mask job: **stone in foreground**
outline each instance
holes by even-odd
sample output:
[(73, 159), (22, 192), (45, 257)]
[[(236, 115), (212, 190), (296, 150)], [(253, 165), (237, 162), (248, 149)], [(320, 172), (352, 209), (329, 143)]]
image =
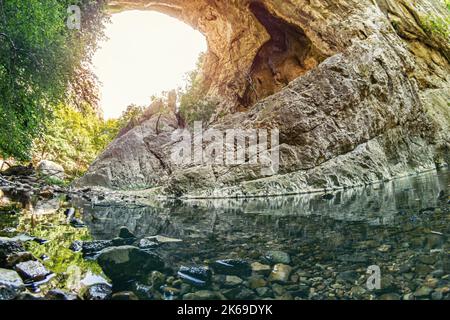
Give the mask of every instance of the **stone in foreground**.
[(113, 281), (127, 281), (127, 280), (140, 278), (146, 276), (154, 270), (160, 270), (164, 268), (164, 263), (158, 255), (152, 252), (147, 252), (133, 246), (122, 246), (120, 247), (113, 247), (102, 250), (99, 254), (97, 260), (106, 275)]

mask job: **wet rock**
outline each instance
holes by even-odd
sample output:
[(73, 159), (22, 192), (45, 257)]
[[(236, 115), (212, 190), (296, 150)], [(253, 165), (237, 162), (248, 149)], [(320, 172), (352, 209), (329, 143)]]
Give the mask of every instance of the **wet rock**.
[(345, 282), (353, 284), (358, 280), (359, 276), (357, 272), (350, 270), (349, 271), (345, 271), (338, 274), (337, 276), (337, 280), (343, 282)]
[(255, 292), (247, 288), (241, 288), (241, 289), (234, 298), (236, 300), (252, 300), (256, 298), (256, 296)]
[(381, 246), (378, 249), (379, 252), (386, 253), (390, 251), (391, 251), (392, 247), (393, 246), (385, 244)]
[(45, 267), (43, 264), (38, 261), (25, 261), (27, 262), (23, 262), (16, 265), (15, 268), (19, 275), (27, 282), (37, 282), (45, 279), (50, 273)]
[(443, 293), (439, 291), (434, 291), (431, 295), (431, 299), (434, 300), (442, 300), (443, 298)]
[(248, 281), (249, 286), (251, 289), (255, 289), (259, 288), (264, 287), (267, 285), (267, 281), (263, 278), (260, 276), (252, 276)]
[(382, 295), (377, 299), (380, 300), (401, 300), (401, 296), (399, 294), (395, 293), (387, 293)]
[(215, 300), (219, 298), (219, 297), (215, 292), (207, 290), (202, 290), (191, 293), (188, 293), (184, 295), (183, 296), (183, 300)]
[(145, 238), (144, 238), (139, 241), (138, 247), (145, 250), (154, 249), (158, 247), (159, 245), (158, 243), (149, 239)]
[(26, 300), (30, 301), (41, 300), (45, 300), (45, 297), (40, 294), (34, 294), (30, 292), (23, 292), (17, 296), (16, 300)]
[(92, 241), (86, 241), (82, 242), (82, 251), (84, 255), (92, 255), (112, 246), (113, 246), (113, 242), (109, 240), (96, 240)]
[(13, 254), (25, 251), (20, 241), (15, 240), (11, 238), (8, 238), (0, 237), (0, 267), (4, 267), (6, 266), (8, 257), (12, 254)]
[(39, 258), (40, 260), (45, 261), (49, 260), (51, 258), (45, 254), (42, 254)]
[(212, 276), (212, 273), (210, 269), (206, 267), (189, 267), (181, 266), (177, 274), (179, 278), (187, 283), (197, 287), (204, 287), (210, 284)]
[(296, 285), (298, 286), (293, 286), (289, 288), (288, 289), (289, 296), (290, 295), (294, 297), (299, 297), (303, 299), (307, 299), (309, 296), (310, 291), (310, 287), (306, 285)]
[(265, 255), (264, 257), (269, 263), (274, 264), (287, 264), (287, 265), (291, 263), (291, 259), (289, 254), (283, 251), (280, 251), (276, 250), (274, 251), (268, 251)]
[(119, 232), (119, 237), (125, 239), (134, 238), (132, 239), (136, 238), (129, 230), (127, 227), (123, 226), (121, 226)]
[(149, 281), (151, 285), (154, 290), (159, 290), (164, 284), (166, 280), (166, 278), (164, 274), (158, 271), (153, 271), (150, 276), (150, 281)]
[(289, 279), (289, 277), (292, 271), (292, 267), (289, 266), (284, 264), (276, 264), (273, 269), (269, 277), (269, 281), (274, 282), (286, 283)]
[(19, 263), (24, 262), (31, 260), (35, 260), (34, 256), (29, 252), (18, 252), (16, 253), (11, 253), (6, 259), (6, 267), (11, 268), (15, 266), (15, 265)]
[(107, 300), (111, 298), (112, 294), (112, 289), (109, 285), (101, 283), (102, 284), (95, 284), (88, 287), (83, 290), (82, 296), (84, 300)]
[(134, 293), (130, 291), (123, 291), (125, 292), (120, 292), (113, 294), (111, 299), (114, 300), (139, 300), (135, 293)]
[(69, 224), (75, 228), (85, 228), (86, 226), (86, 224), (80, 219), (74, 217), (71, 219), (70, 220)]
[(240, 278), (236, 276), (226, 276), (225, 279), (224, 285), (227, 287), (234, 287), (239, 285), (243, 283), (243, 280)]
[(251, 264), (252, 271), (258, 274), (266, 275), (270, 274), (270, 273), (272, 269), (269, 265), (265, 265), (258, 262), (255, 262)]
[(153, 297), (152, 291), (152, 287), (139, 282), (133, 282), (132, 286), (131, 287), (133, 291), (137, 296), (140, 300), (151, 300)]
[(25, 290), (25, 286), (21, 278), (17, 272), (13, 270), (5, 269), (0, 268), (0, 300), (11, 300), (16, 298), (19, 294)]
[(82, 250), (83, 246), (83, 242), (78, 240), (77, 240), (73, 242), (72, 243), (69, 248), (71, 250), (75, 252), (83, 251)]
[(256, 291), (259, 297), (264, 298), (272, 297), (271, 296), (272, 294), (270, 288), (266, 287), (261, 287), (263, 288), (256, 288)]
[(150, 272), (164, 268), (164, 263), (156, 253), (144, 251), (136, 247), (130, 246), (117, 247), (107, 248), (101, 251), (98, 256), (97, 261), (102, 268), (104, 272), (113, 282), (118, 281), (125, 281), (131, 279), (135, 279), (140, 277), (147, 276)]
[(67, 209), (66, 209), (64, 213), (67, 218), (68, 222), (69, 221), (74, 217), (75, 213), (75, 208), (69, 208)]
[(436, 260), (436, 257), (429, 255), (423, 255), (418, 257), (418, 261), (426, 265), (431, 265), (435, 264)]
[(58, 289), (52, 289), (54, 290), (50, 290), (45, 296), (45, 299), (48, 300), (77, 300), (78, 298), (79, 297), (75, 294)]
[(151, 241), (155, 241), (161, 244), (168, 243), (178, 243), (183, 241), (184, 240), (173, 238), (167, 237), (159, 235), (155, 236), (148, 237), (144, 238), (147, 239)]
[(241, 276), (249, 276), (252, 270), (250, 264), (246, 260), (238, 259), (228, 259), (224, 260), (217, 260), (211, 265), (214, 271), (218, 274), (232, 275)]
[(166, 286), (165, 285), (162, 289), (163, 294), (165, 299), (168, 300), (174, 299), (173, 298), (174, 296), (178, 296), (180, 293), (180, 289), (172, 287)]
[(335, 197), (334, 196), (333, 194), (326, 194), (322, 196), (322, 199), (327, 200), (331, 200)]
[(119, 246), (132, 245), (135, 241), (137, 239), (133, 238), (122, 238), (118, 237), (111, 240), (113, 246)]
[(418, 298), (429, 298), (431, 293), (432, 293), (433, 289), (430, 288), (425, 286), (421, 286), (414, 292), (414, 296)]

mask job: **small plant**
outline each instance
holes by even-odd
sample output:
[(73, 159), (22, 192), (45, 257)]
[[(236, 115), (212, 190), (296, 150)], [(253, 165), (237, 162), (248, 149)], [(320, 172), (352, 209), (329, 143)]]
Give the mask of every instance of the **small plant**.
[(201, 121), (205, 126), (209, 122), (211, 118), (217, 110), (218, 102), (215, 98), (209, 97), (205, 95), (205, 90), (203, 80), (201, 76), (201, 71), (204, 61), (204, 55), (202, 54), (199, 58), (196, 69), (187, 74), (187, 85), (180, 93), (180, 106), (179, 110), (181, 115), (188, 125), (192, 125), (196, 121)]
[(445, 38), (450, 38), (450, 0), (444, 0), (443, 3), (447, 10), (448, 11), (446, 16), (442, 17), (431, 15), (426, 16), (421, 19), (421, 23), (423, 28), (426, 32), (430, 34), (439, 35)]
[(44, 180), (46, 184), (50, 185), (54, 185), (62, 187), (67, 187), (69, 184), (69, 182), (58, 178), (53, 176), (49, 176), (51, 177), (45, 177)]

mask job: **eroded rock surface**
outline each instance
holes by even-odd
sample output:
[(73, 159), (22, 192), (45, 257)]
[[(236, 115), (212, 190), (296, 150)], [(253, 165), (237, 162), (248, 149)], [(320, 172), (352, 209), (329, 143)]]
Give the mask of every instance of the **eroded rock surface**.
[(204, 77), (210, 94), (222, 97), (224, 102), (212, 127), (219, 129), (277, 128), (280, 132), (280, 169), (278, 174), (268, 177), (262, 175), (260, 166), (223, 166), (175, 165), (170, 157), (174, 142), (169, 138), (180, 122), (174, 114), (150, 117), (117, 139), (95, 162), (88, 173), (78, 184), (83, 185), (98, 185), (115, 188), (153, 188), (152, 193), (193, 197), (222, 197), (285, 194), (355, 186), (388, 179), (434, 168), (448, 163), (450, 110), (448, 103), (450, 97), (449, 72), (450, 43), (444, 33), (426, 28), (427, 20), (448, 16), (448, 11), (440, 0), (407, 1), (381, 0), (310, 1), (302, 0), (221, 1), (144, 0), (140, 1), (115, 1), (111, 4), (120, 8), (154, 9), (175, 16), (203, 32), (207, 37), (209, 49), (204, 69)]

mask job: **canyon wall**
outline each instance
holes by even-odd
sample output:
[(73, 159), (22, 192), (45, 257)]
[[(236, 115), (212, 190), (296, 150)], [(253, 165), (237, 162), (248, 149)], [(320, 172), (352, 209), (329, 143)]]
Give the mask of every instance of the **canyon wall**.
[(432, 23), (448, 21), (449, 11), (441, 0), (263, 0), (259, 1), (241, 0), (220, 1), (210, 0), (185, 1), (181, 0), (137, 1), (112, 1), (111, 6), (116, 10), (136, 9), (155, 10), (174, 16), (202, 32), (208, 40), (208, 51), (203, 75), (209, 94), (222, 98), (222, 108), (211, 127), (219, 129), (279, 129), (280, 141), (276, 148), (280, 155), (280, 170), (273, 176), (263, 176), (260, 166), (175, 165), (170, 157), (174, 144), (169, 137), (177, 128), (176, 115), (148, 119), (113, 142), (91, 167), (87, 175), (76, 183), (80, 185), (100, 185), (112, 188), (150, 188), (149, 193), (192, 197), (257, 196), (304, 192), (347, 187), (395, 178), (448, 164), (450, 109), (449, 67), (450, 49), (448, 24)]

